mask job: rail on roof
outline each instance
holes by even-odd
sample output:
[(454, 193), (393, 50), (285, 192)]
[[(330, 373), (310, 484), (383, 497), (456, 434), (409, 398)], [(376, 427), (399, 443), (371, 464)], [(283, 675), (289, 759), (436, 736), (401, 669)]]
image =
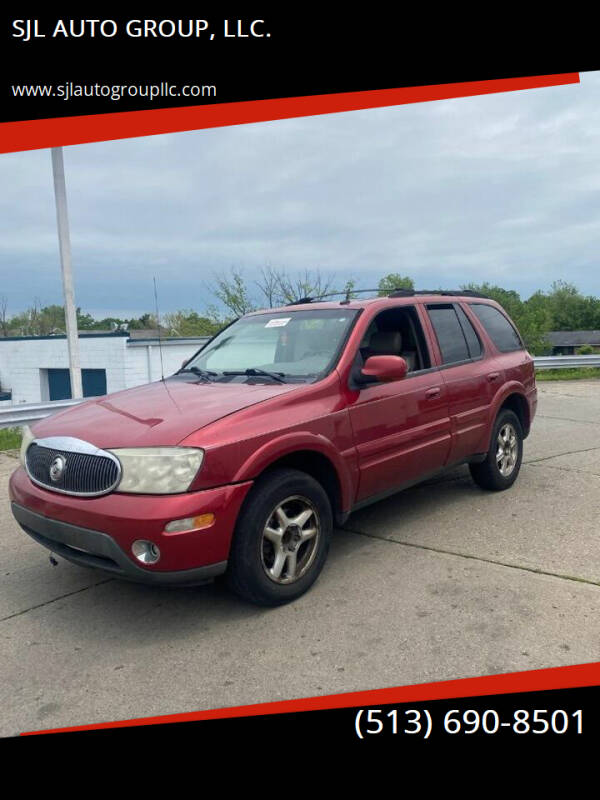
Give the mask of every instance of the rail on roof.
[(379, 296), (383, 297), (387, 296), (392, 298), (431, 295), (455, 297), (459, 296), (492, 299), (488, 296), (473, 290), (446, 290), (442, 289), (432, 290), (417, 290), (398, 288), (387, 290), (381, 296), (382, 289), (373, 289), (345, 290), (328, 293), (312, 297), (310, 296), (302, 297), (286, 304), (288, 306), (307, 304), (314, 302), (318, 302), (326, 298), (342, 296), (346, 297), (343, 302), (349, 302), (355, 294), (375, 293)]

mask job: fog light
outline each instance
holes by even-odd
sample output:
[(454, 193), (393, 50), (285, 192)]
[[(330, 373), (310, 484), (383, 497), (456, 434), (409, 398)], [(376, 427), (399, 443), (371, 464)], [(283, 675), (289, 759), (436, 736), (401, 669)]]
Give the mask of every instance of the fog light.
[(155, 564), (160, 558), (160, 551), (157, 545), (152, 542), (144, 540), (136, 540), (132, 545), (131, 549), (137, 560), (144, 564)]
[(170, 533), (204, 529), (209, 527), (215, 522), (215, 515), (212, 513), (207, 513), (193, 517), (170, 521), (165, 527), (165, 531)]

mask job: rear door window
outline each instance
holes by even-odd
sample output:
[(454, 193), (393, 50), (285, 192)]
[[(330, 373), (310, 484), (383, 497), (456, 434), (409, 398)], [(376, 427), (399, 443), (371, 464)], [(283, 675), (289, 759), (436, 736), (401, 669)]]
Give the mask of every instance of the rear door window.
[(451, 303), (442, 305), (432, 305), (427, 308), (438, 342), (444, 365), (469, 360), (471, 357), (467, 341), (455, 309)]
[(525, 348), (516, 330), (506, 317), (497, 309), (490, 305), (479, 303), (474, 303), (469, 305), (472, 310), (477, 316), (493, 342), (500, 352), (508, 352)]

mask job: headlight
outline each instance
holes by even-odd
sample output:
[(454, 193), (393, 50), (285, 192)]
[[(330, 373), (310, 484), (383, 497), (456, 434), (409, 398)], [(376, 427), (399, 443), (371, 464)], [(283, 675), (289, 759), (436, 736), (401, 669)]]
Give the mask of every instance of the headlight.
[(118, 458), (122, 468), (122, 478), (115, 491), (148, 494), (173, 494), (186, 492), (203, 462), (204, 450), (196, 448), (160, 447), (158, 448), (134, 448), (109, 450)]
[(22, 428), (22, 441), (20, 451), (20, 461), (23, 466), (25, 466), (25, 458), (26, 452), (29, 446), (35, 438), (29, 426), (25, 425)]

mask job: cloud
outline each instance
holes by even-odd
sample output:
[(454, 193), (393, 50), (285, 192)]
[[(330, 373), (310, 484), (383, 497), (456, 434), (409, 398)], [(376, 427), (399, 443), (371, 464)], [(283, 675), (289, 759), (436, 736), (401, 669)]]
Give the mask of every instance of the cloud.
[[(338, 274), (340, 286), (351, 274), (367, 287), (388, 271), (409, 273), (420, 287), (455, 286), (468, 281), (493, 280), (527, 295), (561, 277), (574, 282), (586, 293), (597, 292), (597, 255), (600, 249), (600, 73), (584, 73), (580, 85), (508, 93), (79, 146), (64, 149), (78, 305), (91, 312), (153, 308), (152, 275), (157, 275), (163, 310), (204, 306), (213, 300), (206, 287), (213, 274), (237, 265), (251, 280), (266, 263), (292, 270), (314, 268)], [(49, 151), (0, 155), (0, 294), (7, 294), (11, 311), (18, 311), (38, 296), (42, 303), (62, 302)]]

